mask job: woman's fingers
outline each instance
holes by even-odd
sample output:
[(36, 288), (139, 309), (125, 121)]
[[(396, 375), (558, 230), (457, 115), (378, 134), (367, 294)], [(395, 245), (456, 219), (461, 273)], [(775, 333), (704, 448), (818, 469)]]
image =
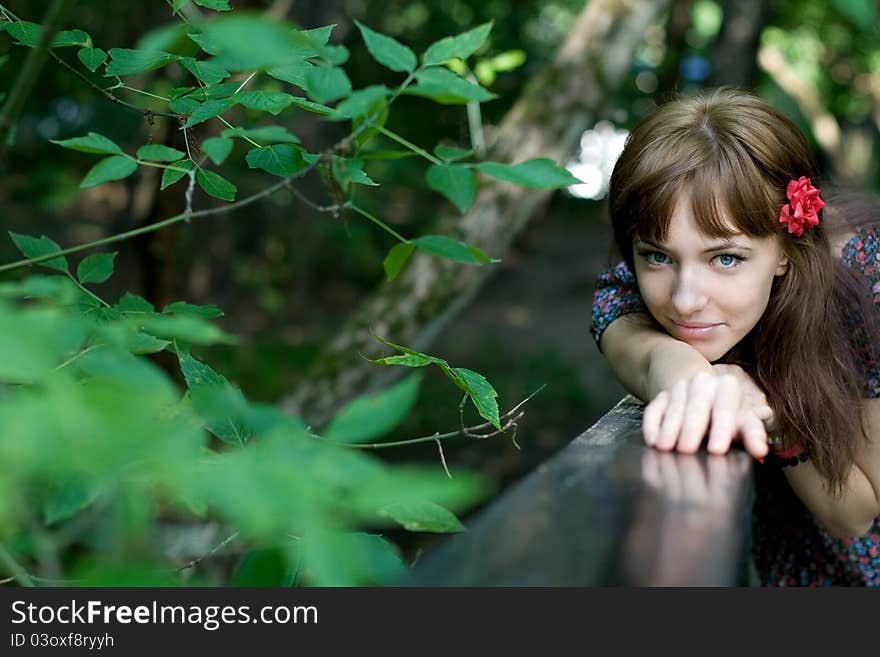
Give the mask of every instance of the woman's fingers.
[(736, 369), (725, 370), (719, 369), (714, 376), (702, 372), (688, 380), (680, 380), (671, 388), (660, 393), (645, 408), (642, 427), (645, 443), (662, 451), (676, 450), (690, 455), (698, 450), (708, 429), (707, 450), (712, 454), (726, 454), (734, 440), (740, 439), (748, 453), (760, 459), (768, 453), (767, 433), (775, 423), (774, 413), (759, 388), (744, 374), (739, 374)]
[(699, 448), (706, 434), (709, 424), (717, 386), (717, 378), (709, 374), (699, 374), (690, 381), (682, 426), (678, 442), (678, 451), (685, 453), (695, 453)]
[(743, 445), (747, 452), (756, 458), (761, 458), (767, 455), (769, 451), (767, 440), (767, 435), (764, 423), (754, 412), (747, 412), (741, 415), (740, 424), (740, 432), (742, 439)]
[(718, 381), (716, 389), (715, 400), (712, 410), (712, 421), (707, 448), (711, 454), (723, 454), (728, 451), (731, 443), (739, 428), (737, 419), (740, 410), (741, 394), (740, 384), (735, 377), (728, 375), (723, 375)]
[(643, 413), (642, 428), (643, 436), (647, 445), (654, 445), (660, 432), (660, 428), (669, 400), (669, 393), (666, 391), (661, 391), (645, 408)]
[(658, 449), (666, 451), (673, 449), (679, 436), (684, 418), (688, 392), (688, 381), (680, 380), (672, 388), (668, 404), (654, 446)]

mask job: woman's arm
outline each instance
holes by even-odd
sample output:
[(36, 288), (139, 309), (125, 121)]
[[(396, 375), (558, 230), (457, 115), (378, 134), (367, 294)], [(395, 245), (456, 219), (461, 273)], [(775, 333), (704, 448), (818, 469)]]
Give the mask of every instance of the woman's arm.
[(712, 365), (691, 346), (675, 339), (657, 328), (651, 319), (643, 313), (631, 313), (613, 320), (600, 337), (600, 345), (614, 373), (628, 391), (648, 403), (643, 414), (642, 432), (646, 443), (663, 451), (675, 449), (686, 454), (698, 451), (707, 431), (709, 435), (708, 450), (719, 455), (726, 453), (735, 438), (740, 438), (748, 452), (759, 459), (767, 454), (767, 436), (764, 424), (772, 422), (772, 413), (763, 394), (747, 374), (738, 367), (729, 365)]
[(860, 443), (843, 492), (840, 496), (832, 495), (826, 488), (823, 479), (809, 461), (783, 469), (790, 486), (819, 523), (833, 536), (843, 538), (860, 536), (867, 532), (880, 514), (880, 399), (866, 399), (863, 408), (864, 425), (867, 431), (868, 440)]
[(669, 389), (679, 380), (688, 379), (701, 372), (711, 373), (712, 367), (701, 354), (689, 345), (676, 339), (657, 328), (652, 319), (644, 313), (631, 313), (620, 317), (612, 322), (601, 335), (600, 346), (614, 374), (629, 392), (644, 402), (652, 401), (661, 391)]

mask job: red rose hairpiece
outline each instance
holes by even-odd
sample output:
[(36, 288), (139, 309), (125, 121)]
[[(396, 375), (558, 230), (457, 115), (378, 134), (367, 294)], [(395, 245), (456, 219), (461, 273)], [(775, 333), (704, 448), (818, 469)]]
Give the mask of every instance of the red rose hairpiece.
[(789, 202), (782, 207), (779, 217), (779, 222), (786, 225), (790, 234), (801, 236), (806, 228), (814, 227), (819, 224), (818, 212), (825, 205), (819, 196), (819, 190), (812, 185), (809, 178), (802, 176), (797, 180), (792, 180), (787, 184), (786, 193)]

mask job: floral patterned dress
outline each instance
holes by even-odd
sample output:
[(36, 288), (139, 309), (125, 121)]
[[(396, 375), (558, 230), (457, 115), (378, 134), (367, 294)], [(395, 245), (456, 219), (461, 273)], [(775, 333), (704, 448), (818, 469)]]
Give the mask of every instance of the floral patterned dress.
[[(761, 586), (863, 586), (880, 587), (880, 515), (867, 532), (858, 538), (839, 539), (832, 537), (818, 524), (787, 483), (782, 468), (795, 460), (768, 457), (755, 470), (755, 498), (752, 527), (752, 553)], [(613, 320), (627, 313), (647, 311), (639, 294), (635, 278), (625, 263), (621, 262), (599, 274), (593, 301), (591, 332), (597, 343), (602, 333)], [(880, 237), (869, 229), (860, 229), (843, 249), (842, 260), (846, 265), (862, 272), (872, 287), (875, 303), (880, 303)], [(862, 344), (868, 373), (865, 386), (865, 396), (870, 398), (880, 397), (880, 367), (871, 359), (868, 344)]]

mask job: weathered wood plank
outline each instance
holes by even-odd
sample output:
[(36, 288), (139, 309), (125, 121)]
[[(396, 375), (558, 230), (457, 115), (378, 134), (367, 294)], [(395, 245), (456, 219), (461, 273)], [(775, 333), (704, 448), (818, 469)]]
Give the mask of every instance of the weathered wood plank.
[(751, 478), (750, 458), (740, 450), (724, 456), (665, 454), (644, 446), (640, 434), (642, 403), (628, 396), (582, 435), (472, 519), (467, 532), (449, 539), (424, 556), (404, 585), (427, 586), (596, 586), (627, 585), (722, 586), (747, 584)]

